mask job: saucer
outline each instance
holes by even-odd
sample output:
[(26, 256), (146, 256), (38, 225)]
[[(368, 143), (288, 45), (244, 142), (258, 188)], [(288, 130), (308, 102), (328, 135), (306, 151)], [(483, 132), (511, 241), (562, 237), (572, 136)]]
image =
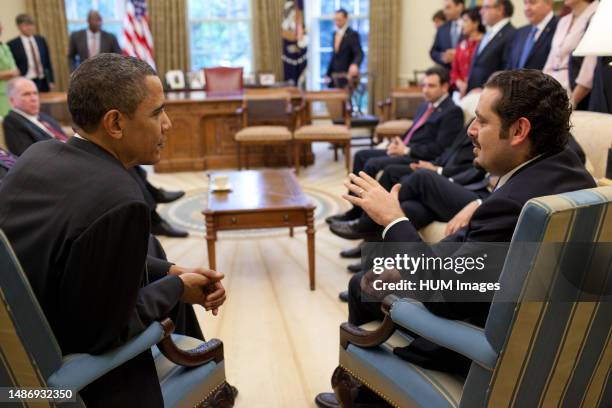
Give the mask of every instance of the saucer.
[(228, 192), (232, 190), (232, 186), (229, 183), (224, 186), (218, 186), (214, 183), (210, 185), (210, 191), (213, 192)]

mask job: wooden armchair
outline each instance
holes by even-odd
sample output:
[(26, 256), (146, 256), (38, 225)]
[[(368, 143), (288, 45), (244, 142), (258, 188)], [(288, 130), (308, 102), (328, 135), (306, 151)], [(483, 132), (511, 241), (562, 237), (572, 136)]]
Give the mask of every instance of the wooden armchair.
[[(350, 152), (351, 138), (351, 120), (349, 100), (349, 94), (344, 90), (323, 90), (325, 91), (306, 92), (304, 96), (304, 108), (300, 120), (300, 125), (294, 134), (294, 162), (297, 174), (299, 173), (300, 161), (299, 153), (300, 151), (300, 145), (315, 142), (327, 142), (331, 143), (336, 147), (342, 147), (344, 151), (346, 168), (350, 171), (351, 156)], [(342, 118), (342, 124), (322, 125), (312, 125), (309, 114), (313, 102), (326, 102), (332, 121), (338, 118)]]
[(235, 134), (235, 141), (237, 145), (238, 167), (242, 169), (242, 152), (243, 148), (246, 155), (246, 169), (248, 167), (249, 146), (258, 145), (285, 145), (289, 163), (291, 163), (291, 145), (297, 120), (297, 114), (300, 108), (292, 105), (290, 92), (271, 89), (257, 89), (248, 91), (244, 96), (242, 106), (237, 112), (241, 117), (242, 129)]
[(225, 378), (223, 345), (220, 340), (214, 339), (204, 342), (187, 336), (173, 335), (174, 325), (170, 319), (152, 323), (146, 330), (123, 345), (102, 355), (78, 354), (62, 355), (56, 339), (25, 275), (4, 233), (0, 230), (0, 318), (2, 329), (0, 333), (0, 352), (4, 364), (0, 366), (0, 378), (4, 379), (2, 386), (20, 388), (56, 388), (62, 390), (71, 390), (73, 402), (68, 405), (57, 404), (48, 399), (33, 404), (25, 402), (24, 406), (64, 406), (85, 407), (77, 392), (110, 371), (151, 348), (161, 386), (165, 407), (232, 407), (235, 399), (234, 391)]
[(416, 111), (423, 100), (422, 94), (418, 88), (399, 88), (392, 91), (391, 96), (384, 101), (378, 103), (379, 115), (381, 123), (375, 128), (375, 136), (378, 141), (387, 138), (392, 138), (396, 136), (401, 136), (409, 129), (413, 122), (412, 119), (416, 115)]

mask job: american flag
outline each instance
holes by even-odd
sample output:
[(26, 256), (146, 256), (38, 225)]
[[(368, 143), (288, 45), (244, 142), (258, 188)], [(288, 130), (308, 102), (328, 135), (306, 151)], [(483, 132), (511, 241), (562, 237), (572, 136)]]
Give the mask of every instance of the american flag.
[(123, 45), (123, 54), (136, 57), (149, 63), (154, 69), (156, 68), (153, 56), (153, 42), (148, 21), (147, 3), (143, 0), (128, 0), (126, 7), (126, 16), (124, 20), (123, 29), (124, 40)]

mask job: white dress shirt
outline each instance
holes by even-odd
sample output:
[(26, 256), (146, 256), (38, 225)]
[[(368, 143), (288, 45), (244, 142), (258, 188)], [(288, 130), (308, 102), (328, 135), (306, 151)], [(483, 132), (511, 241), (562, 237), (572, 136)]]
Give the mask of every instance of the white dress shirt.
[[(28, 64), (28, 68), (25, 77), (28, 79), (40, 79), (44, 78), (44, 68), (43, 68), (39, 50), (34, 36), (27, 37), (23, 35), (19, 35), (26, 54)], [(37, 75), (35, 68), (35, 57), (37, 58), (40, 69), (40, 75)], [(36, 55), (32, 55), (32, 50), (30, 45), (31, 43)]]
[[(100, 52), (100, 42), (101, 36), (100, 31), (93, 33), (88, 29), (86, 30), (87, 38), (87, 43), (88, 55), (89, 57), (93, 57), (99, 54)], [(92, 55), (92, 49), (91, 45), (92, 43), (92, 39), (95, 43), (95, 54)]]

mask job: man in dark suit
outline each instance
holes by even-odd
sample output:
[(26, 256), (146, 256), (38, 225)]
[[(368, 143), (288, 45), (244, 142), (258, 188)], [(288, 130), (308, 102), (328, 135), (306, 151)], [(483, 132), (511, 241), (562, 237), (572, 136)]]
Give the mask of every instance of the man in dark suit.
[[(7, 146), (12, 154), (19, 156), (34, 143), (46, 140), (55, 139), (64, 142), (68, 140), (59, 123), (52, 117), (40, 111), (40, 103), (36, 87), (32, 81), (21, 77), (10, 80), (7, 86), (7, 92), (12, 108), (2, 122)], [(157, 203), (166, 203), (176, 200), (184, 195), (183, 191), (172, 192), (156, 188), (146, 180), (146, 173), (139, 165), (128, 170), (142, 191), (145, 199), (151, 209), (152, 232), (157, 235), (164, 235), (174, 237), (186, 237), (189, 233), (174, 227), (160, 217), (156, 209)]]
[(98, 11), (92, 9), (87, 16), (88, 28), (74, 32), (70, 35), (68, 59), (69, 59), (69, 66), (73, 71), (81, 63), (87, 59), (101, 53), (113, 53), (122, 54), (116, 37), (111, 33), (101, 30), (102, 26), (102, 18)]
[[(173, 316), (179, 302), (202, 305), (215, 313), (225, 298), (221, 274), (200, 268), (187, 269), (147, 256), (149, 240), (149, 210), (138, 187), (126, 169), (138, 164), (153, 164), (157, 161), (171, 123), (164, 111), (164, 94), (161, 82), (149, 65), (134, 58), (111, 54), (102, 54), (84, 63), (72, 74), (67, 101), (78, 133), (66, 143), (50, 140), (34, 144), (19, 159), (0, 185), (0, 226), (11, 243), (64, 355), (72, 353), (103, 353), (122, 344), (145, 329), (151, 322)], [(163, 399), (151, 352), (148, 350), (98, 379), (79, 392), (86, 405), (91, 407), (130, 406), (163, 407)]]
[[(418, 160), (432, 160), (439, 156), (452, 145), (463, 126), (464, 119), (462, 110), (454, 104), (448, 93), (449, 89), (449, 81), (448, 72), (442, 67), (436, 66), (427, 70), (424, 80), (422, 90), (425, 101), (419, 108), (413, 124), (402, 138), (398, 137), (392, 140), (387, 149), (372, 149), (360, 150), (355, 154), (353, 162), (353, 172), (356, 174), (363, 170), (372, 177), (389, 165), (396, 164), (403, 164), (407, 165)], [(348, 221), (356, 219), (361, 215), (361, 211), (357, 206), (345, 213), (332, 216), (325, 220), (330, 224), (337, 221)]]
[(33, 81), (40, 92), (49, 92), (53, 87), (54, 78), (50, 55), (47, 43), (44, 37), (34, 34), (35, 30), (34, 22), (31, 16), (25, 14), (21, 14), (16, 17), (16, 24), (21, 35), (7, 42), (21, 75)]
[(555, 16), (552, 8), (553, 4), (553, 0), (531, 0), (525, 2), (525, 15), (530, 24), (524, 26), (518, 29), (510, 48), (508, 64), (506, 69), (514, 69), (525, 68), (542, 70), (546, 62), (551, 46), (552, 39), (556, 29), (558, 18)]
[(612, 113), (612, 57), (599, 57), (597, 63), (594, 74), (593, 85), (589, 102), (589, 111), (608, 113)]
[[(567, 93), (556, 80), (536, 70), (503, 71), (491, 77), (485, 85), (476, 110), (476, 119), (470, 127), (469, 134), (474, 143), (475, 163), (500, 178), (494, 191), (476, 210), (467, 226), (446, 238), (444, 242), (458, 244), (457, 256), (473, 255), (474, 242), (510, 242), (523, 205), (531, 198), (595, 187), (594, 179), (586, 170), (575, 153), (567, 147), (571, 109)], [(398, 201), (399, 185), (394, 186), (390, 193), (363, 172), (361, 177), (351, 175), (353, 196), (344, 197), (355, 205), (360, 205), (379, 224), (385, 226), (383, 238), (386, 243), (421, 242), (417, 231), (404, 214)], [(402, 358), (427, 368), (457, 373), (465, 375), (471, 362), (416, 335), (414, 341), (407, 348), (397, 348), (393, 351)], [(381, 296), (371, 286), (372, 272), (356, 274), (349, 283), (349, 321), (357, 325), (381, 317), (380, 303), (363, 301), (362, 296)], [(439, 302), (424, 304), (434, 314), (482, 326), (487, 316), (489, 303), (456, 303)], [(396, 270), (382, 272), (377, 278), (390, 283), (402, 278)], [(436, 245), (422, 243), (421, 246), (435, 253)], [(316, 398), (328, 402), (333, 396), (324, 393)], [(418, 269), (415, 276), (421, 278), (424, 271)], [(456, 280), (461, 276), (453, 273)]]
[(332, 37), (333, 53), (327, 69), (326, 76), (329, 81), (330, 87), (344, 88), (348, 80), (359, 77), (359, 68), (363, 58), (363, 54), (359, 34), (349, 26), (347, 10), (340, 9), (335, 12), (335, 20), (336, 30)]
[(430, 50), (430, 55), (433, 61), (438, 64), (444, 66), (447, 70), (451, 70), (451, 64), (454, 58), (455, 53), (455, 49), (462, 35), (462, 22), (461, 15), (465, 7), (464, 0), (446, 0), (443, 11), (447, 21), (441, 26), (437, 30), (433, 44)]
[(467, 92), (481, 87), (495, 71), (504, 70), (508, 64), (510, 46), (514, 38), (516, 30), (510, 22), (510, 18), (513, 14), (513, 4), (508, 0), (485, 0), (481, 9), (482, 18), (488, 30), (482, 38), (471, 63), (468, 79)]

